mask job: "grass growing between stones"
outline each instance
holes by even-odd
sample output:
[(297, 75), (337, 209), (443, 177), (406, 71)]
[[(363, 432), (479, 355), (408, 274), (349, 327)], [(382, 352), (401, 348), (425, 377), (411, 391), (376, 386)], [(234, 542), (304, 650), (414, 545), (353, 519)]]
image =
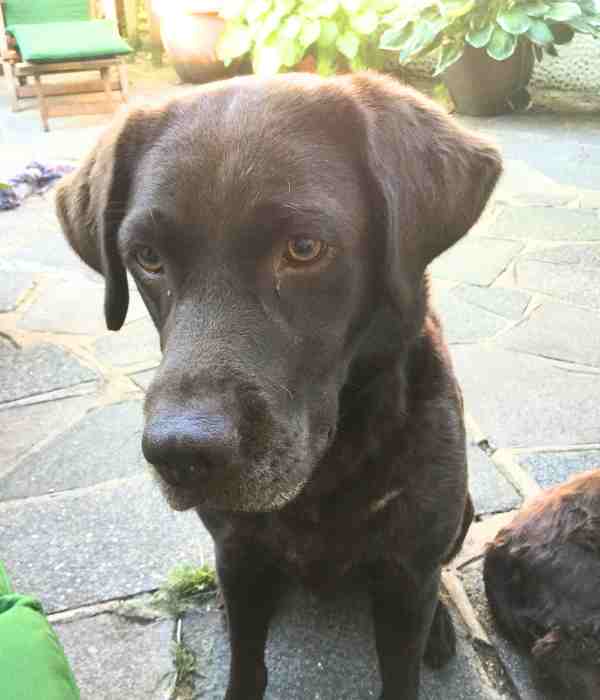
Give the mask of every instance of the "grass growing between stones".
[(173, 690), (169, 700), (191, 700), (194, 693), (194, 678), (197, 668), (197, 661), (193, 652), (184, 645), (181, 641), (173, 643), (171, 650), (173, 661), (175, 678)]
[(182, 565), (173, 569), (168, 575), (166, 583), (156, 593), (154, 597), (156, 604), (165, 608), (170, 614), (177, 616), (192, 606), (204, 601), (207, 597), (215, 592), (217, 585), (215, 571), (207, 566)]
[(169, 573), (165, 582), (155, 593), (128, 600), (119, 606), (118, 613), (126, 617), (143, 620), (154, 620), (165, 617), (180, 617), (184, 612), (205, 602), (214, 596), (217, 588), (216, 572), (210, 567), (205, 565), (199, 566), (187, 564), (173, 568)]

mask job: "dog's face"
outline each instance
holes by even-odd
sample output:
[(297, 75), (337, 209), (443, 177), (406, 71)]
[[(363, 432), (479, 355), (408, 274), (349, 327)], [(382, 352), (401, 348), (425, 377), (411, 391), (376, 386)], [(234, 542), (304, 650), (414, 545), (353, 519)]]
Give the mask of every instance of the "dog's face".
[(419, 301), (425, 267), (432, 258), (460, 238), (478, 217), (501, 170), (496, 151), (457, 128), (437, 109), (390, 81), (366, 76), (326, 81), (312, 76), (288, 76), (265, 81), (249, 78), (220, 83), (159, 110), (134, 112), (106, 136), (79, 171), (62, 185), (57, 196), (59, 218), (74, 249), (107, 279), (106, 312), (109, 328), (119, 328), (127, 309), (126, 268), (131, 272), (160, 334), (164, 358), (147, 395), (143, 447), (147, 460), (155, 466), (171, 504), (179, 510), (196, 506), (228, 510), (262, 511), (282, 507), (299, 493), (336, 436), (340, 394), (377, 309), (392, 305), (411, 333), (419, 332)]

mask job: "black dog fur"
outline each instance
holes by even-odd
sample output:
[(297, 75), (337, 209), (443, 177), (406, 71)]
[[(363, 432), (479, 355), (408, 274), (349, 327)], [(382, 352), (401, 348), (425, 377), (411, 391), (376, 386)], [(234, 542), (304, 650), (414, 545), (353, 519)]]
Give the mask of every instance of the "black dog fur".
[(506, 635), (530, 652), (542, 678), (548, 681), (549, 692), (554, 692), (560, 699), (597, 700), (600, 696), (600, 469), (585, 473), (543, 493), (522, 509), (508, 526), (500, 531), (485, 553), (484, 580), (490, 607), (499, 625)]
[[(459, 548), (473, 515), (468, 495), (462, 403), (439, 323), (429, 306), (425, 269), (432, 259), (460, 239), (476, 222), (501, 172), (500, 158), (494, 147), (458, 126), (429, 100), (389, 79), (370, 73), (325, 80), (311, 75), (286, 75), (267, 80), (244, 78), (219, 83), (158, 109), (134, 111), (106, 134), (79, 170), (59, 187), (56, 210), (73, 250), (105, 277), (107, 327), (117, 330), (125, 320), (128, 298), (126, 269), (130, 270), (160, 334), (163, 360), (146, 398), (143, 448), (173, 508), (195, 508), (215, 540), (218, 573), (228, 612), (232, 657), (227, 700), (261, 700), (268, 680), (263, 656), (269, 621), (282, 583), (291, 575), (316, 591), (334, 592), (346, 576), (358, 577), (370, 592), (384, 700), (417, 699), (421, 659), (440, 666), (454, 651), (452, 623), (438, 596), (440, 568)], [(309, 253), (309, 261), (292, 256), (297, 247)]]

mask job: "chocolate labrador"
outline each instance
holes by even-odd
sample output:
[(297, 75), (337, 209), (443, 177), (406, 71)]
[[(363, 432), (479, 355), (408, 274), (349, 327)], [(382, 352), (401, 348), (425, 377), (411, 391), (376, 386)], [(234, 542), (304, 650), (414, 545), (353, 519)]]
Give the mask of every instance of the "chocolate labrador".
[(484, 579), (490, 607), (501, 629), (514, 641), (530, 651), (535, 665), (551, 690), (561, 699), (596, 700), (600, 697), (600, 469), (583, 474), (545, 492), (524, 506), (511, 523), (500, 531), (487, 550), (484, 566)]
[(118, 330), (124, 322), (128, 304), (127, 269), (132, 274), (160, 335), (163, 359), (146, 397), (143, 451), (174, 509), (196, 509), (215, 541), (217, 567), (230, 627), (231, 663), (227, 700), (260, 700), (268, 683), (264, 655), (268, 626), (282, 582), (294, 576), (315, 591), (332, 592), (351, 574), (369, 588), (384, 700), (417, 699), (421, 659), (440, 665), (453, 653), (454, 636), (448, 612), (438, 600), (440, 568), (458, 548), (471, 520), (461, 399), (439, 323), (428, 302), (426, 266), (475, 224), (502, 170), (499, 155), (490, 144), (460, 127), (426, 98), (388, 78), (366, 73), (330, 79), (298, 74), (264, 80), (248, 77), (214, 84), (159, 108), (134, 111), (103, 137), (79, 170), (62, 184), (57, 195), (58, 215), (71, 246), (106, 282), (105, 312), (108, 328)]

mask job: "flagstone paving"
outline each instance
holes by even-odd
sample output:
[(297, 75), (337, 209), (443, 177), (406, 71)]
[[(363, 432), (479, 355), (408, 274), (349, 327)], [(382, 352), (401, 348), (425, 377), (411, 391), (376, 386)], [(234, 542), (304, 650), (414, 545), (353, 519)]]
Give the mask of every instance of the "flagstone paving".
[[(175, 513), (167, 507), (143, 462), (140, 447), (143, 399), (160, 359), (158, 339), (138, 294), (133, 291), (128, 321), (119, 335), (107, 332), (102, 323), (102, 279), (82, 265), (61, 236), (50, 194), (30, 199), (16, 211), (0, 212), (0, 553), (17, 589), (40, 597), (66, 648), (85, 699), (176, 697), (172, 641), (176, 636), (197, 658), (192, 697), (222, 700), (228, 655), (224, 615), (214, 600), (185, 613), (179, 625), (164, 612), (148, 618), (124, 613), (118, 601), (138, 601), (158, 587), (176, 564), (213, 562), (210, 538), (193, 513)], [(600, 173), (600, 125), (591, 116), (531, 113), (494, 119), (463, 119), (465, 123), (496, 140), (505, 154), (505, 174), (486, 213), (470, 235), (431, 265), (432, 287), (464, 393), (469, 431), (469, 471), (477, 518), (464, 549), (445, 579), (458, 632), (458, 656), (445, 670), (424, 672), (422, 697), (431, 700), (503, 698), (537, 700), (549, 697), (534, 678), (526, 658), (497, 633), (486, 606), (481, 580), (481, 557), (484, 545), (524, 499), (583, 470), (600, 467)], [(285, 599), (274, 622), (267, 655), (272, 677), (266, 700), (366, 700), (379, 694), (367, 601), (351, 592), (324, 604), (297, 590)], [(0, 145), (2, 174), (31, 157), (78, 161), (93, 143), (105, 122), (103, 116), (54, 120), (50, 134), (41, 133), (36, 112), (9, 113), (6, 97), (0, 93)], [(153, 93), (133, 90), (133, 101), (157, 97), (156, 85)]]

